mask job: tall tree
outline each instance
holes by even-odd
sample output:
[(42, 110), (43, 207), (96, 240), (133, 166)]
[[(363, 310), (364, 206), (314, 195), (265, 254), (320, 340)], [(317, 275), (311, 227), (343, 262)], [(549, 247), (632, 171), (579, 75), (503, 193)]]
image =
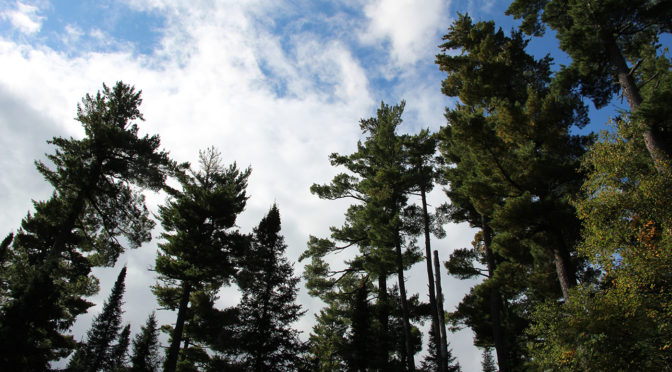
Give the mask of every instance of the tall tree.
[(161, 359), (159, 353), (158, 327), (154, 313), (151, 313), (145, 325), (141, 327), (141, 331), (136, 336), (133, 341), (133, 352), (131, 358), (131, 364), (130, 371), (135, 372), (152, 372), (159, 371)]
[[(414, 369), (414, 349), (409, 318), (408, 298), (405, 289), (404, 270), (418, 259), (416, 248), (403, 234), (402, 213), (407, 200), (408, 180), (402, 141), (395, 131), (402, 121), (403, 103), (391, 107), (383, 103), (377, 112), (377, 116), (360, 121), (360, 127), (367, 138), (358, 144), (358, 151), (348, 156), (334, 154), (330, 156), (332, 165), (346, 167), (352, 174), (343, 173), (336, 176), (329, 185), (313, 185), (310, 191), (325, 199), (353, 198), (358, 202), (346, 211), (346, 222), (342, 228), (332, 228), (332, 238), (345, 244), (340, 247), (330, 242), (313, 238), (309, 243), (309, 248), (301, 258), (312, 257), (313, 261), (308, 267), (308, 271), (325, 275), (330, 273), (322, 258), (329, 253), (355, 246), (359, 248), (360, 255), (349, 263), (342, 276), (357, 274), (368, 274), (377, 280), (377, 333), (376, 342), (379, 347), (377, 352), (378, 368), (389, 369), (388, 361), (390, 348), (389, 325), (390, 312), (392, 308), (388, 294), (387, 277), (393, 273), (397, 275), (400, 293), (399, 299), (402, 310), (403, 338), (405, 345), (401, 358), (409, 370)], [(314, 274), (312, 282), (323, 287), (337, 283), (341, 279), (329, 280), (318, 279)], [(408, 248), (404, 253), (403, 246)]]
[(54, 153), (46, 156), (54, 168), (37, 161), (37, 169), (54, 188), (54, 193), (48, 201), (34, 202), (35, 211), (24, 219), (12, 245), (6, 279), (9, 290), (3, 299), (0, 317), (0, 369), (46, 369), (49, 361), (68, 355), (75, 344), (71, 337), (61, 333), (71, 326), (76, 316), (83, 313), (91, 304), (81, 297), (94, 294), (97, 290), (95, 278), (89, 276), (92, 265), (112, 265), (124, 248), (118, 238), (124, 237), (129, 247), (134, 248), (150, 239), (150, 232), (154, 225), (148, 214), (140, 189), (158, 190), (163, 187), (166, 176), (177, 168), (165, 152), (159, 150), (160, 141), (158, 136), (138, 137), (138, 126), (132, 121), (144, 119), (139, 110), (142, 95), (131, 86), (119, 82), (112, 88), (103, 85), (103, 90), (94, 96), (86, 95), (78, 106), (76, 119), (84, 126), (85, 137), (80, 139), (54, 137), (49, 143), (57, 147)]
[(592, 1), (546, 0), (515, 0), (510, 6), (507, 13), (524, 20), (520, 28), (529, 34), (540, 35), (544, 32), (544, 23), (552, 28), (560, 42), (560, 48), (572, 57), (572, 63), (562, 71), (559, 77), (565, 85), (579, 85), (582, 93), (591, 98), (597, 107), (607, 104), (620, 89), (625, 97), (631, 110), (636, 113), (642, 107), (638, 121), (633, 121), (643, 136), (647, 149), (659, 168), (671, 160), (672, 152), (672, 138), (669, 133), (672, 128), (669, 118), (663, 112), (669, 114), (668, 104), (672, 89), (669, 85), (672, 64), (664, 55), (659, 42), (661, 33), (672, 32), (672, 5), (667, 0), (617, 0), (596, 2)]
[(238, 280), (242, 293), (242, 299), (238, 306), (239, 322), (237, 329), (240, 338), (239, 347), (243, 352), (242, 363), (246, 370), (259, 372), (295, 370), (299, 364), (302, 351), (302, 344), (298, 337), (298, 331), (292, 328), (292, 324), (296, 322), (304, 312), (296, 301), (299, 277), (294, 277), (292, 266), (284, 256), (286, 248), (283, 238), (280, 234), (281, 225), (280, 214), (277, 206), (273, 205), (268, 213), (254, 230), (252, 243), (244, 256), (238, 276)]
[(74, 371), (89, 371), (94, 372), (105, 369), (109, 369), (108, 363), (113, 360), (112, 349), (112, 342), (119, 337), (119, 331), (121, 323), (123, 301), (122, 301), (125, 288), (126, 267), (123, 267), (118, 276), (115, 282), (110, 295), (103, 305), (102, 312), (94, 318), (91, 327), (87, 333), (86, 340), (78, 349), (68, 365), (68, 369)]
[[(571, 258), (579, 237), (580, 225), (569, 199), (580, 187), (583, 177), (578, 173), (579, 159), (590, 139), (569, 134), (569, 129), (574, 126), (580, 127), (586, 124), (585, 108), (576, 94), (551, 84), (550, 58), (536, 60), (525, 52), (527, 42), (519, 31), (507, 36), (491, 22), (473, 23), (468, 16), (460, 15), (444, 38), (447, 42), (441, 46), (443, 52), (459, 50), (460, 54), (439, 54), (436, 62), (448, 75), (441, 86), (444, 94), (461, 99), (455, 109), (447, 109), (448, 126), (442, 129), (441, 151), (446, 161), (445, 176), (450, 185), (451, 215), (454, 221), (467, 221), (481, 230), (476, 240), (476, 248), (482, 252), (471, 257), (484, 259), (489, 279), (473, 289), (463, 302), (454, 320), (461, 318), (478, 333), (476, 340), (479, 346), (495, 346), (500, 369), (509, 370), (527, 360), (524, 329), (529, 321), (529, 309), (546, 298), (569, 297), (569, 291), (576, 283), (576, 273), (581, 270), (581, 263)], [(490, 310), (473, 311), (480, 306), (488, 306)]]
[(159, 207), (159, 218), (165, 231), (162, 235), (164, 242), (159, 244), (160, 250), (156, 259), (155, 269), (159, 275), (160, 284), (154, 285), (153, 290), (161, 305), (177, 311), (177, 319), (171, 335), (171, 343), (168, 349), (164, 369), (169, 372), (175, 372), (184, 328), (193, 313), (188, 311), (192, 294), (201, 291), (216, 291), (223, 285), (229, 282), (236, 270), (235, 260), (247, 245), (247, 238), (234, 229), (237, 216), (244, 209), (247, 199), (245, 190), (251, 169), (239, 170), (235, 163), (227, 167), (223, 165), (218, 151), (213, 148), (199, 152), (200, 171), (182, 174), (179, 178), (182, 187), (182, 191), (174, 190), (170, 192), (170, 198), (165, 205)]
[(672, 182), (672, 178), (657, 171), (638, 128), (619, 119), (613, 133), (603, 133), (601, 140), (592, 146), (583, 163), (587, 177), (582, 194), (576, 200), (577, 210), (584, 223), (584, 240), (579, 247), (579, 252), (589, 258), (592, 265), (602, 270), (604, 274), (598, 284), (585, 284), (572, 291), (569, 303), (563, 306), (550, 302), (534, 312), (531, 332), (535, 341), (531, 346), (531, 353), (539, 369), (568, 370), (667, 370), (672, 368), (669, 333), (672, 328), (672, 290), (672, 245), (671, 240), (672, 202), (669, 192)]

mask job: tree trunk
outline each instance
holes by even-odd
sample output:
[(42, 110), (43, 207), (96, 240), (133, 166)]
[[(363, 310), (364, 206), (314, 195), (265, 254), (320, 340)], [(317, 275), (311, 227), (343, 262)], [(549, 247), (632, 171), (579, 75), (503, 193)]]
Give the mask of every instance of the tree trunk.
[[(503, 338), (503, 331), (501, 325), (500, 314), (502, 306), (500, 293), (496, 286), (492, 286), (490, 293), (490, 307), (493, 337), (496, 351), (499, 368), (499, 372), (509, 372), (507, 358), (508, 353)], [(483, 238), (485, 247), (488, 272), (488, 276), (491, 280), (494, 275), (494, 271), (496, 267), (496, 263), (494, 254), (491, 249), (492, 237), (492, 231), (486, 221), (485, 216), (481, 215), (483, 234)]]
[[(431, 249), (429, 220), (429, 216), (427, 208), (425, 185), (421, 183), (420, 188), (423, 213), (424, 232), (425, 244), (425, 256), (427, 271), (429, 290), (429, 298), (432, 318), (434, 327), (434, 331), (437, 336), (441, 335), (440, 329), (438, 309), (436, 294), (441, 292), (439, 292), (435, 289), (433, 277)], [(441, 359), (439, 372), (445, 372), (444, 348), (439, 342), (436, 346), (440, 348), (437, 352), (437, 354)]]
[(414, 354), (412, 349), (411, 338), (408, 303), (407, 302), (404, 278), (403, 259), (399, 234), (400, 233), (396, 232), (395, 242), (396, 254), (396, 262), (400, 297), (402, 309), (404, 338), (405, 349), (407, 354), (406, 362), (408, 371), (412, 372), (415, 371), (414, 358)]
[(435, 271), (436, 291), (437, 305), (436, 310), (440, 323), (438, 323), (440, 334), (440, 347), (441, 365), (440, 370), (447, 371), (448, 366), (447, 343), (447, 336), (445, 324), (445, 316), (441, 280), (440, 262), (439, 260), (438, 251), (434, 249), (434, 263)]
[[(605, 40), (610, 61), (617, 73), (618, 82), (629, 105), (632, 112), (636, 111), (642, 103), (642, 97), (634, 79), (631, 74), (626, 61), (622, 53), (615, 40), (612, 36), (607, 36)], [(659, 173), (664, 170), (664, 164), (672, 157), (669, 150), (660, 134), (652, 131), (653, 123), (642, 123), (640, 126), (648, 152), (652, 158)]]
[(377, 315), (380, 326), (378, 343), (377, 347), (378, 359), (377, 368), (379, 372), (386, 372), (388, 368), (388, 364), (389, 344), (388, 340), (389, 330), (389, 312), (387, 290), (387, 274), (381, 273), (378, 278), (378, 298)]
[(182, 340), (182, 335), (186, 319), (189, 301), (191, 290), (191, 286), (187, 283), (183, 281), (182, 295), (180, 300), (176, 322), (172, 337), (171, 343), (168, 350), (164, 367), (164, 372), (175, 372), (179, 354), (180, 344)]

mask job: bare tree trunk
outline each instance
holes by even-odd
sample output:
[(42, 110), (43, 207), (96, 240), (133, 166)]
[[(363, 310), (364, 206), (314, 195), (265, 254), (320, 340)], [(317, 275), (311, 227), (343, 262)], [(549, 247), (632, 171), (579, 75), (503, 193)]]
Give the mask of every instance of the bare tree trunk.
[[(440, 293), (435, 289), (433, 277), (431, 249), (430, 235), (429, 216), (427, 207), (426, 194), (424, 185), (420, 185), (421, 197), (423, 212), (425, 247), (425, 257), (427, 269), (429, 292), (429, 298), (431, 310), (431, 314), (433, 321), (434, 331), (437, 336), (441, 335), (439, 319), (439, 309), (437, 302), (436, 293)], [(445, 364), (444, 356), (445, 352), (443, 346), (439, 344), (435, 345), (441, 349), (437, 350), (437, 355), (441, 356), (440, 372), (445, 372)], [(441, 305), (441, 312), (443, 308)]]
[[(632, 112), (636, 111), (642, 103), (642, 97), (625, 59), (615, 40), (611, 36), (606, 38), (606, 45), (610, 61), (616, 71), (619, 83), (623, 91), (623, 94), (628, 102)], [(671, 155), (669, 150), (660, 134), (652, 131), (652, 123), (642, 123), (641, 128), (647, 150), (654, 161), (659, 173), (664, 170), (663, 165), (670, 159)]]
[(408, 371), (412, 372), (415, 371), (414, 355), (411, 343), (411, 337), (408, 305), (406, 295), (403, 264), (400, 238), (398, 231), (395, 238), (396, 258), (397, 271), (403, 319), (403, 327), (405, 342), (405, 348), (407, 355), (406, 362)]
[(380, 326), (381, 327), (377, 346), (378, 360), (378, 365), (376, 366), (379, 372), (385, 372), (388, 367), (389, 344), (388, 340), (389, 328), (389, 312), (387, 290), (387, 275), (382, 273), (378, 276), (378, 298), (377, 315)]
[(182, 336), (187, 314), (188, 306), (191, 290), (191, 286), (187, 283), (183, 283), (182, 292), (175, 327), (173, 331), (171, 343), (169, 347), (164, 365), (164, 372), (175, 372), (180, 348), (180, 344), (182, 340)]
[(445, 371), (447, 370), (448, 361), (447, 348), (447, 336), (445, 322), (445, 316), (441, 280), (440, 262), (439, 260), (438, 251), (434, 249), (434, 266), (435, 270), (436, 292), (437, 303), (436, 310), (439, 320), (438, 326), (440, 333), (440, 347), (441, 365), (440, 370)]
[[(492, 327), (493, 336), (497, 357), (500, 372), (509, 372), (507, 358), (508, 353), (503, 338), (503, 331), (501, 325), (500, 313), (502, 307), (500, 291), (494, 285), (490, 291), (490, 307)], [(492, 237), (492, 231), (486, 221), (485, 216), (481, 215), (483, 232), (483, 236), (486, 254), (486, 258), (488, 271), (488, 276), (491, 280), (494, 275), (494, 271), (496, 267), (496, 263), (494, 254), (491, 249)]]

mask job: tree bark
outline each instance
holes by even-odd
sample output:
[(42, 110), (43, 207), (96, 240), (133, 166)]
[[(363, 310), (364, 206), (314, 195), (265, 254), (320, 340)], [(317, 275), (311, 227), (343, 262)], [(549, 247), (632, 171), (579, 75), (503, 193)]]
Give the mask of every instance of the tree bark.
[(404, 338), (405, 349), (407, 354), (406, 361), (408, 371), (412, 372), (415, 371), (414, 354), (412, 349), (408, 303), (407, 302), (404, 278), (403, 259), (399, 234), (400, 233), (396, 232), (395, 242), (396, 254), (396, 262), (401, 305), (402, 309)]
[(175, 372), (178, 359), (180, 344), (182, 340), (182, 335), (186, 318), (191, 290), (191, 286), (184, 281), (182, 289), (182, 294), (179, 305), (176, 323), (173, 332), (171, 343), (168, 350), (164, 367), (164, 372)]
[[(441, 291), (437, 291), (435, 288), (433, 277), (431, 249), (429, 221), (429, 216), (427, 208), (426, 194), (424, 184), (420, 184), (420, 188), (423, 213), (425, 248), (425, 258), (426, 262), (428, 279), (430, 308), (434, 326), (434, 331), (436, 335), (441, 335), (439, 320), (439, 308), (437, 304), (437, 292), (439, 296)], [(441, 357), (440, 372), (445, 372), (445, 364), (444, 355), (445, 353), (443, 345), (437, 344), (436, 346), (440, 348), (436, 353)]]
[(378, 357), (378, 365), (376, 366), (379, 372), (386, 372), (388, 368), (389, 341), (388, 343), (389, 327), (389, 314), (387, 290), (387, 274), (381, 273), (378, 278), (378, 303), (377, 314), (380, 327), (377, 349)]
[(439, 260), (438, 251), (434, 249), (434, 263), (435, 273), (437, 306), (436, 309), (439, 321), (438, 326), (440, 334), (440, 347), (441, 365), (440, 370), (447, 371), (448, 364), (447, 345), (447, 336), (445, 322), (445, 316), (441, 280), (440, 262)]
[[(636, 111), (642, 103), (642, 97), (625, 59), (613, 36), (605, 37), (606, 46), (610, 61), (616, 71), (619, 84), (632, 112)], [(652, 123), (643, 123), (640, 126), (646, 147), (659, 173), (664, 170), (664, 166), (671, 157), (670, 151), (665, 144), (665, 142), (661, 135), (652, 130)]]
[[(507, 358), (508, 353), (503, 338), (503, 331), (501, 325), (500, 313), (502, 308), (500, 292), (496, 286), (492, 286), (490, 293), (490, 309), (492, 326), (492, 330), (496, 353), (500, 372), (509, 372)], [(486, 259), (489, 279), (493, 278), (496, 265), (495, 256), (491, 249), (492, 239), (492, 231), (487, 223), (484, 215), (481, 215), (483, 233), (483, 237), (486, 254)]]

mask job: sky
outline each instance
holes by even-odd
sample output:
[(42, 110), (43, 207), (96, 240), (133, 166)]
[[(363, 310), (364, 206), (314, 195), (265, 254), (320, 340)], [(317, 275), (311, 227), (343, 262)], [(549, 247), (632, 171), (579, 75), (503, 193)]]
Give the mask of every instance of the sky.
[[(304, 263), (296, 262), (310, 235), (328, 238), (330, 226), (341, 225), (348, 202), (321, 200), (308, 191), (312, 183), (327, 183), (342, 170), (329, 166), (329, 153), (352, 154), (361, 135), (358, 119), (373, 117), (382, 100), (389, 105), (407, 101), (401, 133), (414, 133), (425, 127), (435, 131), (444, 124), (443, 110), (454, 103), (439, 92), (443, 75), (433, 62), (442, 38), (458, 12), (470, 14), (476, 21), (494, 19), (507, 31), (516, 23), (503, 15), (507, 2), (495, 0), (278, 0), (222, 1), (101, 0), (23, 1), (5, 0), (0, 3), (0, 161), (0, 224), (5, 234), (18, 228), (21, 219), (32, 209), (31, 200), (45, 200), (53, 191), (32, 164), (54, 150), (46, 141), (55, 136), (81, 138), (84, 130), (74, 119), (77, 105), (83, 96), (121, 80), (142, 90), (142, 112), (146, 121), (139, 124), (141, 133), (159, 134), (163, 148), (177, 161), (197, 164), (198, 150), (213, 146), (219, 149), (225, 162), (252, 167), (247, 208), (239, 217), (238, 227), (249, 233), (275, 202), (280, 209), (288, 256), (299, 276)], [(94, 269), (102, 290), (90, 300), (98, 304), (78, 319), (72, 331), (79, 340), (106, 298), (121, 267), (127, 264), (124, 322), (130, 322), (134, 334), (157, 307), (149, 288), (156, 280), (152, 269), (160, 231), (157, 227), (152, 242), (122, 255), (114, 268)], [(472, 334), (466, 330), (448, 336), (450, 344), (464, 371), (480, 371), (481, 352), (472, 345)], [(447, 238), (432, 243), (445, 260), (454, 249), (469, 246), (474, 233), (467, 225), (446, 224)], [(452, 311), (473, 283), (450, 278), (442, 273), (446, 310)], [(314, 320), (313, 313), (323, 305), (302, 288), (298, 300), (308, 312), (297, 325), (306, 340)], [(407, 273), (410, 293), (418, 293), (426, 300), (426, 275), (420, 263)], [(567, 61), (551, 37), (533, 41), (529, 48), (538, 56), (551, 53), (560, 62)], [(231, 288), (222, 291), (218, 305), (234, 306), (240, 295)], [(165, 200), (165, 195), (147, 193), (148, 204), (154, 213)], [(615, 106), (593, 113), (592, 118), (601, 126)], [(161, 324), (174, 322), (175, 315), (167, 310), (156, 313)], [(429, 200), (434, 206), (447, 201), (438, 187)]]

